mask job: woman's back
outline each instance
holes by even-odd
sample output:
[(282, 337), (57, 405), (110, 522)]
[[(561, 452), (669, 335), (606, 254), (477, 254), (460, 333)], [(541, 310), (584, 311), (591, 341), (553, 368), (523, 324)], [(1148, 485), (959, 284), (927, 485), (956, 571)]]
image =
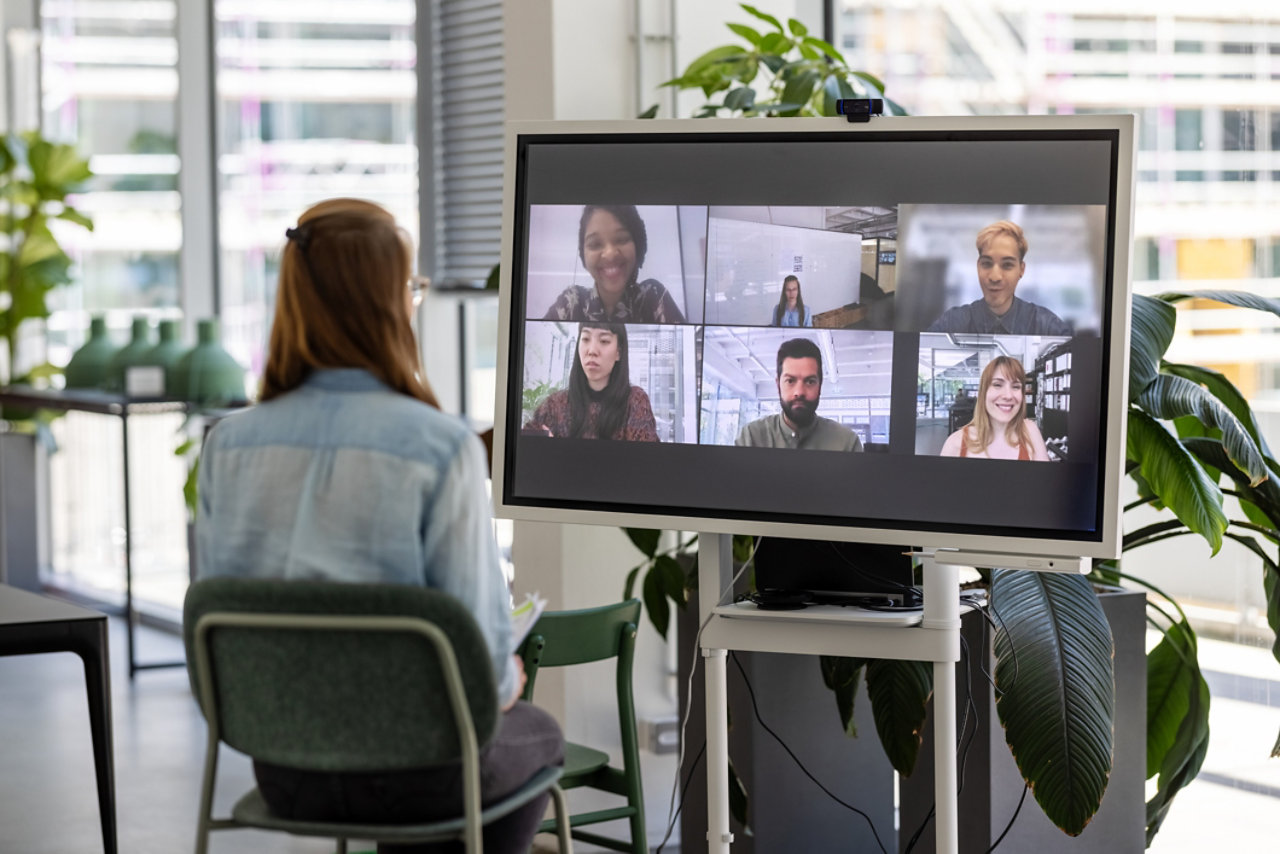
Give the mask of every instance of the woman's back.
[(495, 672), (503, 683), (515, 678), (508, 673), (509, 627), (505, 588), (483, 487), (487, 466), (481, 444), (460, 421), (406, 395), (395, 393), (362, 369), (316, 370), (300, 388), (218, 423), (205, 445), (199, 477), (197, 527), (197, 569), (200, 576), (311, 578), (426, 586), (456, 595), (473, 612), (495, 654)]

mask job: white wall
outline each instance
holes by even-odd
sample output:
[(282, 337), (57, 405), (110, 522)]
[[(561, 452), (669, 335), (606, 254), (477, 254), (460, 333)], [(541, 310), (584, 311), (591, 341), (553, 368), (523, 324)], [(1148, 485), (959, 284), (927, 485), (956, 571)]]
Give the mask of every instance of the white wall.
[[(706, 50), (736, 40), (724, 22), (749, 22), (749, 16), (730, 0), (640, 0), (645, 41), (637, 92), (632, 3), (591, 0), (505, 0), (505, 106), (509, 119), (629, 119), (654, 102), (663, 104), (662, 116), (671, 116), (669, 90), (656, 88)], [(627, 570), (638, 562), (640, 555), (617, 528), (516, 523), (513, 552), (517, 598), (536, 588), (557, 608), (591, 607), (619, 600)], [(551, 671), (538, 679), (537, 700), (563, 723), (568, 738), (619, 753), (611, 671), (582, 667), (563, 673)], [(638, 636), (634, 693), (640, 720), (676, 715), (672, 653), (646, 622)], [(656, 847), (665, 829), (667, 804), (675, 771), (674, 754), (658, 755), (642, 750), (650, 846)], [(758, 0), (757, 8), (784, 19), (795, 15), (797, 0)], [(702, 101), (701, 93), (690, 93), (682, 99), (677, 114), (688, 117)], [(805, 2), (814, 16), (801, 18), (814, 32), (821, 32), (821, 4)], [(669, 26), (671, 5), (675, 6), (676, 39), (673, 63)], [(571, 801), (585, 805), (588, 793), (570, 792)]]

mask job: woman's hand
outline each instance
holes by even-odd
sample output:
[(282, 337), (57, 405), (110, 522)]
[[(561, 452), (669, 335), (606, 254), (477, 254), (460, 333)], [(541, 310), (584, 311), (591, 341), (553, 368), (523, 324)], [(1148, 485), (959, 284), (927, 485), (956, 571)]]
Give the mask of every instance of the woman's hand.
[(516, 673), (515, 688), (513, 694), (503, 706), (501, 710), (505, 712), (510, 710), (520, 698), (527, 682), (527, 675), (525, 671), (522, 658), (518, 655), (513, 655), (512, 658)]

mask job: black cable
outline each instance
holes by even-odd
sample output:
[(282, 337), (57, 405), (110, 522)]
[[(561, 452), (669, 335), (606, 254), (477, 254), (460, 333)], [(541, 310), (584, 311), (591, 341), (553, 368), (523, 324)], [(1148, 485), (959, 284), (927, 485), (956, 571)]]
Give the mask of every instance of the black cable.
[(661, 854), (664, 847), (669, 840), (680, 815), (688, 788), (698, 765), (705, 754), (706, 746), (706, 741), (704, 740), (700, 749), (694, 758), (691, 764), (684, 783), (679, 795), (678, 805), (667, 828), (665, 835), (655, 850), (655, 854)]
[(871, 819), (866, 813), (835, 795), (809, 771), (775, 731), (764, 722), (760, 714), (755, 694), (743, 667), (734, 652), (730, 651), (729, 656), (734, 662), (743, 678), (749, 695), (756, 720), (767, 733), (774, 738), (803, 773), (826, 794), (837, 803), (862, 817), (867, 823), (882, 853), (888, 854)]
[(986, 854), (991, 854), (1002, 841), (1011, 829), (1019, 814), (1025, 800), (1030, 787), (1024, 784), (1024, 789), (1014, 813), (1003, 831), (987, 850)]
[(987, 610), (999, 623), (1000, 630), (1004, 632), (1008, 638), (1010, 638), (1009, 644), (1014, 666), (1014, 672), (1010, 686), (1016, 682), (1019, 674), (1019, 663), (1016, 651), (1004, 620), (995, 606), (993, 601)]

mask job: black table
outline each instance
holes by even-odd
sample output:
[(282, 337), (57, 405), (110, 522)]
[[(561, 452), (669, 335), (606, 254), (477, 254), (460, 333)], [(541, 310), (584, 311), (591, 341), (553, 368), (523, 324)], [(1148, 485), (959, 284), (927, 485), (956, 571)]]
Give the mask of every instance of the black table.
[(108, 854), (117, 854), (117, 845), (107, 627), (107, 618), (105, 614), (41, 596), (0, 584), (0, 656), (61, 652), (72, 652), (80, 656), (84, 665), (104, 851)]

